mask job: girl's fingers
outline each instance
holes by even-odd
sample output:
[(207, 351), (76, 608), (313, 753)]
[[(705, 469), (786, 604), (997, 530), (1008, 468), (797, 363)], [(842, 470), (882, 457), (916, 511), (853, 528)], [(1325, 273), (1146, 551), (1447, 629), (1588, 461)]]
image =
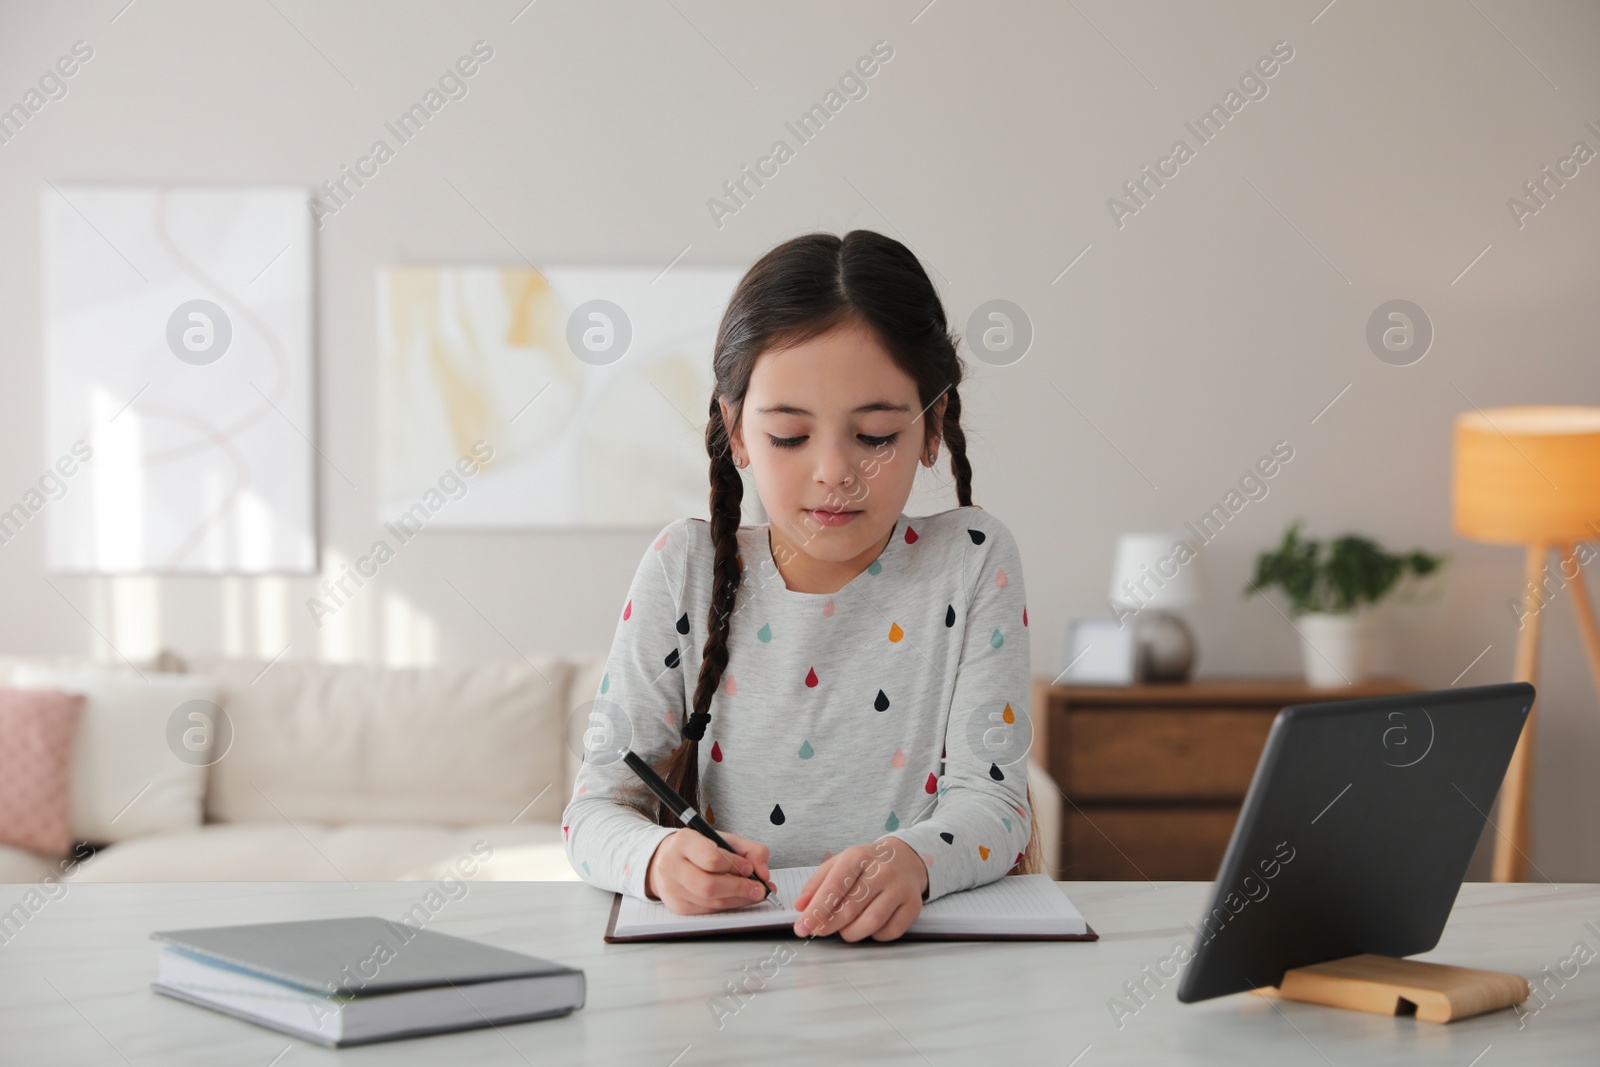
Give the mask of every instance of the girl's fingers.
[[(713, 841), (696, 833), (685, 844), (684, 855), (694, 866), (705, 872), (741, 875), (754, 868), (753, 862), (741, 855), (723, 849)], [(729, 844), (736, 844), (728, 834)]]
[(817, 887), (827, 875), (832, 864), (837, 857), (831, 856), (824, 860), (807, 880), (792, 905), (797, 910), (803, 910), (810, 903), (811, 897)]
[(705, 907), (720, 910), (749, 906), (759, 901), (763, 887), (746, 877), (691, 871), (684, 880), (684, 888), (693, 900)]
[(766, 846), (735, 834), (723, 832), (721, 836), (738, 852), (737, 858), (708, 839), (702, 838), (717, 854), (727, 860), (729, 865), (726, 869), (737, 872), (746, 869), (738, 865), (741, 859), (764, 881), (770, 881), (770, 872), (768, 868), (769, 850)]
[(870, 935), (875, 936), (888, 924), (902, 906), (901, 902), (889, 893), (878, 893), (855, 919), (840, 928), (839, 932), (842, 939), (846, 941), (855, 941), (863, 939)]
[(808, 927), (807, 935), (824, 936), (838, 930), (856, 918), (870, 900), (878, 894), (877, 887), (862, 879), (861, 872), (836, 864), (808, 903), (801, 920)]

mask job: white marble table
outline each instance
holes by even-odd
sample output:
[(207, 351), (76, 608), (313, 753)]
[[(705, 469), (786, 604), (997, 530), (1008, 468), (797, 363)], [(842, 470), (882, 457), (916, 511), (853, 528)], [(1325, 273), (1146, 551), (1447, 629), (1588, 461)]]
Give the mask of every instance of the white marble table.
[[(758, 970), (780, 941), (765, 939), (606, 945), (601, 937), (611, 896), (581, 883), (467, 883), (454, 901), (442, 898), (426, 927), (546, 956), (586, 970), (587, 1006), (564, 1018), (338, 1050), (313, 1045), (151, 992), (158, 944), (147, 937), (155, 929), (361, 914), (396, 918), (422, 899), (434, 882), (77, 884), (0, 935), (0, 1064), (162, 1065), (481, 1064), (757, 1065), (847, 1063), (1031, 1065), (1186, 1064), (1448, 1064), (1454, 1067), (1600, 1062), (1600, 958), (1579, 968), (1536, 1014), (1521, 1018), (1508, 1010), (1443, 1026), (1241, 995), (1188, 1006), (1176, 1002), (1174, 980), (1118, 1026), (1109, 999), (1135, 1006), (1122, 987), (1187, 939), (1209, 888), (1203, 883), (1061, 883), (1102, 937), (1097, 943), (1031, 943), (782, 941), (797, 952), (758, 993), (718, 1022), (711, 1007), (729, 981)], [(1600, 885), (1465, 885), (1438, 950), (1423, 958), (1538, 977), (1561, 970), (1580, 941), (1599, 951)], [(32, 887), (0, 884), (0, 908), (8, 908)]]

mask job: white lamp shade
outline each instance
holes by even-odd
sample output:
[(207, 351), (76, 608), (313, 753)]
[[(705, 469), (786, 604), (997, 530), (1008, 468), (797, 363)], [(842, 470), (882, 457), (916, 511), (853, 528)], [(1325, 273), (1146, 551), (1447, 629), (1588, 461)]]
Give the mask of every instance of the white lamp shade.
[(1171, 532), (1124, 534), (1118, 540), (1109, 593), (1111, 601), (1131, 608), (1165, 610), (1191, 606), (1198, 602), (1202, 593), (1195, 554), (1181, 534)]

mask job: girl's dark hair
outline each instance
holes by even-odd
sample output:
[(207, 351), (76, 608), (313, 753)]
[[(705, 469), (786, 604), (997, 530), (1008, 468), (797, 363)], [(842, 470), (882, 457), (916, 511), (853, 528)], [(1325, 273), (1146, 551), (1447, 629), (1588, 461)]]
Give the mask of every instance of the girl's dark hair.
[[(713, 587), (701, 663), (690, 714), (682, 729), (684, 739), (655, 770), (692, 806), (701, 811), (698, 745), (710, 720), (710, 706), (728, 661), (728, 636), (743, 573), (736, 537), (741, 518), (743, 483), (730, 448), (730, 428), (722, 418), (721, 401), (727, 401), (737, 427), (756, 359), (765, 352), (795, 346), (844, 325), (861, 324), (871, 330), (899, 368), (915, 381), (923, 411), (932, 411), (942, 396), (948, 398), (937, 434), (929, 420), (920, 454), (937, 438), (947, 443), (960, 506), (971, 506), (971, 468), (966, 455), (958, 386), (965, 370), (956, 350), (960, 335), (951, 332), (939, 297), (915, 255), (900, 242), (871, 230), (852, 230), (841, 238), (824, 232), (797, 236), (769, 250), (747, 271), (733, 292), (717, 333), (713, 360), (716, 385), (710, 401), (705, 440), (710, 462), (710, 530), (714, 546)], [(659, 825), (676, 828), (682, 824), (666, 806), (629, 788), (627, 801)], [(1032, 832), (1022, 860), (1009, 874), (1042, 872), (1043, 866), (1037, 819), (1030, 819)]]

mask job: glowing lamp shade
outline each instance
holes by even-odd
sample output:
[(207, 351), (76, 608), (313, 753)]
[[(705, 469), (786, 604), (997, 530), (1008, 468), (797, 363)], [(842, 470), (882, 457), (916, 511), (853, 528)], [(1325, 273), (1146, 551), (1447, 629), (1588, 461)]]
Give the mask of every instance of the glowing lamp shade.
[(1455, 421), (1453, 524), (1458, 534), (1479, 541), (1503, 544), (1565, 544), (1600, 539), (1600, 407), (1556, 406), (1519, 406), (1472, 411), (1458, 415)]
[[(1542, 598), (1551, 582), (1572, 585), (1567, 597), (1576, 616), (1591, 670), (1600, 691), (1600, 635), (1582, 567), (1592, 557), (1580, 543), (1600, 539), (1600, 407), (1560, 406), (1518, 406), (1473, 411), (1457, 415), (1454, 428), (1453, 525), (1458, 534), (1482, 542), (1525, 545), (1523, 609), (1518, 622), (1515, 680), (1533, 682), (1537, 673)], [(1531, 846), (1530, 800), (1536, 707), (1528, 715), (1501, 789), (1499, 819), (1492, 874), (1495, 881), (1525, 881), (1531, 861), (1527, 854)], [(1553, 549), (1558, 559), (1554, 570), (1547, 560)]]

